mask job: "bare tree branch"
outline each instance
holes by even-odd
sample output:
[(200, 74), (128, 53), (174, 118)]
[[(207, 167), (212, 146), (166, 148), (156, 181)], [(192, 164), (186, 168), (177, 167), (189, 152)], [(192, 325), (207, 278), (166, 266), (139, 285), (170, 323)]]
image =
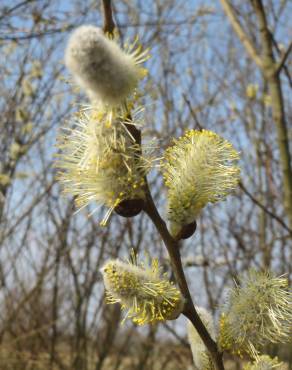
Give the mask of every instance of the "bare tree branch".
[(277, 73), (280, 73), (282, 68), (283, 68), (290, 53), (292, 49), (292, 43), (291, 41), (287, 49), (283, 55), (281, 60), (278, 62), (277, 67)]
[(228, 0), (220, 0), (220, 1), (225, 13), (229, 19), (232, 26), (237, 35), (242, 43), (246, 49), (251, 59), (254, 60), (257, 65), (261, 68), (262, 68), (262, 61), (256, 50), (249, 39), (239, 22), (235, 15), (231, 6)]

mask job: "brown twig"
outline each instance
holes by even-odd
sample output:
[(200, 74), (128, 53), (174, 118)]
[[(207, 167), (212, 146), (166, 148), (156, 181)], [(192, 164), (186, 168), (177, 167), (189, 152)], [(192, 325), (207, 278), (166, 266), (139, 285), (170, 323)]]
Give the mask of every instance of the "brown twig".
[(292, 50), (292, 42), (290, 42), (290, 44), (286, 50), (277, 66), (277, 73), (280, 73), (281, 70), (284, 66), (289, 55)]
[(203, 126), (200, 123), (197, 117), (196, 113), (193, 109), (191, 103), (186, 94), (184, 94), (182, 95), (184, 100), (188, 107), (191, 115), (194, 119), (196, 124), (199, 129), (199, 130), (203, 130)]
[(144, 210), (152, 221), (159, 233), (168, 251), (173, 271), (180, 289), (186, 301), (183, 313), (192, 323), (199, 334), (202, 340), (209, 351), (216, 369), (217, 370), (224, 370), (222, 355), (219, 351), (216, 342), (214, 342), (200, 318), (196, 310), (190, 294), (188, 286), (183, 269), (181, 259), (179, 248), (179, 244), (170, 234), (163, 219), (160, 216), (152, 198), (148, 185), (146, 185), (146, 199), (144, 207)]
[(114, 31), (115, 27), (115, 24), (113, 19), (112, 12), (111, 0), (104, 0), (102, 1), (103, 5), (104, 23), (104, 28), (103, 26), (104, 33), (108, 33), (112, 35)]
[[(283, 56), (282, 59), (278, 64), (279, 74), (283, 69), (284, 74), (285, 74), (290, 86), (291, 89), (292, 87), (292, 78), (289, 69), (286, 64), (286, 61), (289, 53), (287, 53), (289, 49), (289, 47), (288, 47), (285, 54), (286, 56), (283, 64), (282, 65), (283, 60)], [(273, 45), (275, 48), (278, 54), (279, 55), (281, 56), (282, 54), (279, 46), (273, 35), (271, 34)], [(279, 69), (279, 65), (282, 64), (281, 69)]]

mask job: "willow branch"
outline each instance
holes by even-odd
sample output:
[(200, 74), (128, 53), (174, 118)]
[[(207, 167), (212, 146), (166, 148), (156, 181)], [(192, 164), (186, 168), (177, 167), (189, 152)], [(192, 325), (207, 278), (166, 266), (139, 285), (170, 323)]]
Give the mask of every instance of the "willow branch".
[(104, 0), (102, 1), (103, 7), (104, 21), (104, 25), (103, 29), (104, 33), (108, 33), (112, 35), (115, 28), (115, 24), (113, 19), (112, 10), (111, 0)]
[[(143, 209), (152, 221), (159, 233), (168, 251), (173, 271), (182, 294), (185, 299), (185, 303), (183, 313), (192, 323), (199, 334), (206, 347), (209, 351), (216, 370), (224, 370), (222, 355), (219, 351), (216, 343), (212, 338), (199, 316), (196, 310), (190, 294), (188, 286), (183, 269), (179, 249), (179, 242), (172, 237), (169, 232), (164, 221), (161, 217), (155, 205), (146, 179), (146, 183), (145, 187), (146, 199), (144, 203)], [(108, 32), (112, 34), (115, 26), (112, 16), (111, 1), (109, 0), (103, 0), (104, 18), (104, 33)], [(134, 138), (136, 143), (141, 147), (141, 131), (133, 125), (127, 124), (126, 126)]]
[(170, 259), (172, 267), (174, 273), (181, 292), (185, 299), (186, 300), (183, 313), (192, 323), (199, 334), (206, 347), (209, 351), (216, 369), (217, 370), (224, 370), (222, 355), (219, 351), (216, 342), (214, 342), (200, 318), (196, 310), (192, 299), (190, 293), (183, 269), (181, 260), (179, 244), (170, 234), (163, 219), (161, 217), (155, 205), (147, 183), (145, 191), (146, 191), (146, 200), (144, 206), (144, 210), (152, 221), (159, 233), (167, 249)]

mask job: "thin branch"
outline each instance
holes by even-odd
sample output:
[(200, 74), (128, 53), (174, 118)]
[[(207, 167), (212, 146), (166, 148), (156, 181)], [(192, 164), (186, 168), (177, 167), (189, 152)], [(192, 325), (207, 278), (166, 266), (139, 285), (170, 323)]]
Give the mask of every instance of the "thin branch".
[(257, 65), (261, 68), (262, 68), (262, 61), (256, 50), (249, 39), (235, 15), (231, 6), (228, 1), (229, 0), (220, 0), (221, 4), (226, 15), (228, 17), (231, 24), (234, 30), (242, 43), (243, 44), (252, 60), (254, 60)]
[(182, 95), (184, 100), (188, 107), (191, 115), (194, 119), (198, 128), (201, 130), (203, 130), (203, 126), (200, 123), (194, 110), (193, 109), (191, 104), (186, 94), (184, 94)]
[(186, 347), (189, 347), (189, 345), (188, 341), (184, 339), (185, 338), (179, 336), (175, 330), (166, 322), (163, 322), (163, 325), (167, 331), (169, 331), (180, 343), (182, 345)]
[(240, 187), (243, 191), (251, 200), (251, 201), (264, 211), (267, 214), (272, 218), (276, 220), (282, 227), (292, 235), (292, 231), (286, 223), (277, 215), (272, 212), (264, 205), (257, 200), (246, 188), (241, 181), (239, 184)]
[(25, 0), (6, 10), (5, 9), (4, 7), (4, 11), (2, 15), (1, 13), (0, 20), (2, 20), (3, 19), (12, 13), (16, 10), (23, 6), (33, 2), (36, 0), (33, 1), (31, 0)]
[[(283, 70), (289, 83), (290, 87), (291, 89), (292, 87), (292, 78), (290, 74), (289, 68), (287, 66), (285, 62), (282, 67)], [(282, 54), (278, 44), (273, 35), (271, 35), (272, 39), (273, 45), (276, 49), (277, 53), (281, 56), (281, 54)], [(280, 71), (279, 72), (280, 74)]]
[(277, 73), (280, 73), (281, 69), (283, 68), (290, 53), (292, 49), (292, 41), (291, 41), (289, 46), (288, 47), (286, 51), (283, 55), (281, 60), (280, 61), (277, 66)]

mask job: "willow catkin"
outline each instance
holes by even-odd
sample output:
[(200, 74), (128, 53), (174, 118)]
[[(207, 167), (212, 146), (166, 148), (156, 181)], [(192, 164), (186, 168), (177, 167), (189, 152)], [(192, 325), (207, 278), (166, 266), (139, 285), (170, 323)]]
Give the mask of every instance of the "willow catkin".
[(89, 25), (85, 25), (77, 28), (70, 37), (65, 52), (65, 64), (72, 74), (76, 82), (87, 94), (91, 100), (106, 104), (113, 106), (120, 104), (134, 91), (139, 81), (145, 74), (145, 70), (139, 65), (147, 59), (147, 50), (143, 51), (139, 47), (135, 49), (135, 45), (124, 51), (115, 41), (107, 37), (100, 28)]

